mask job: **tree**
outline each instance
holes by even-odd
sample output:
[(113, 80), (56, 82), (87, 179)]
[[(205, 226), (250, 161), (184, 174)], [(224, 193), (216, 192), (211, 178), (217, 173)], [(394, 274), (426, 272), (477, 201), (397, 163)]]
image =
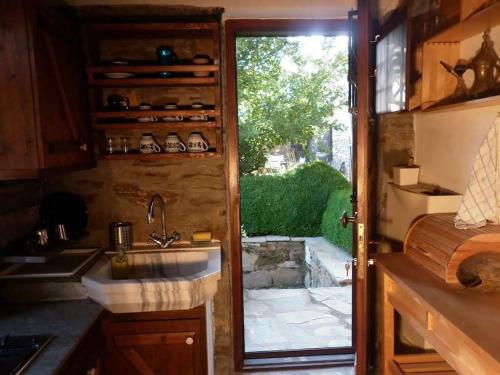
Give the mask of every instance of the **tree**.
[(322, 58), (312, 58), (301, 54), (301, 42), (298, 38), (275, 37), (246, 37), (237, 39), (237, 80), (240, 142), (240, 174), (245, 175), (255, 173), (265, 165), (267, 153), (276, 146), (291, 144), (296, 149), (303, 149), (307, 155), (309, 141), (317, 134), (333, 129), (340, 129), (342, 125), (336, 121), (333, 115), (335, 108), (346, 107), (346, 95), (347, 55), (333, 50), (334, 38), (323, 38), (321, 48), (325, 51)]

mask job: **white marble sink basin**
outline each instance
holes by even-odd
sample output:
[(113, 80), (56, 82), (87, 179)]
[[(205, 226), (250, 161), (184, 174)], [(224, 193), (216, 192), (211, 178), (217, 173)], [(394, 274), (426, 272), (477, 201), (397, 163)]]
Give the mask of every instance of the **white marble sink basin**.
[(138, 246), (127, 254), (131, 270), (130, 278), (123, 280), (112, 280), (111, 275), (111, 254), (104, 255), (82, 278), (82, 284), (87, 288), (89, 297), (99, 303), (108, 310), (114, 313), (123, 313), (190, 309), (212, 299), (217, 290), (217, 282), (221, 277), (221, 266), (220, 243), (216, 242), (205, 245), (177, 244), (173, 247), (166, 249), (153, 249), (149, 246)]

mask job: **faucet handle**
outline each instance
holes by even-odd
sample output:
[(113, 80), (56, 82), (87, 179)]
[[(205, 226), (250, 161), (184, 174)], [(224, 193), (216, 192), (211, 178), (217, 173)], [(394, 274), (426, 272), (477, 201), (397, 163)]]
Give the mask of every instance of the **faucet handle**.
[(180, 238), (180, 234), (176, 231), (174, 231), (171, 236), (174, 240), (174, 241), (178, 241)]

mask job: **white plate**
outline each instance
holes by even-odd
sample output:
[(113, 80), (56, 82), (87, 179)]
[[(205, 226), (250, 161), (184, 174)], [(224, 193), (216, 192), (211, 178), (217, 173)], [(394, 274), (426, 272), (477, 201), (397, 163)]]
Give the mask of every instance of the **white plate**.
[(104, 73), (104, 76), (108, 78), (117, 79), (129, 78), (134, 77), (134, 74), (130, 73), (120, 72), (111, 72), (107, 73)]

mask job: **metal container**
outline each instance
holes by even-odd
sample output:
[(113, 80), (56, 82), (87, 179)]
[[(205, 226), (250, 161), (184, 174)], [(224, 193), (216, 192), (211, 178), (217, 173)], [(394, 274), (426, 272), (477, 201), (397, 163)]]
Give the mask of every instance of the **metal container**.
[(109, 224), (109, 247), (111, 251), (126, 251), (132, 248), (133, 240), (133, 236), (132, 223), (128, 222), (113, 222)]
[(69, 239), (66, 228), (65, 224), (57, 224), (55, 228), (55, 233), (58, 240), (63, 241), (68, 241)]

